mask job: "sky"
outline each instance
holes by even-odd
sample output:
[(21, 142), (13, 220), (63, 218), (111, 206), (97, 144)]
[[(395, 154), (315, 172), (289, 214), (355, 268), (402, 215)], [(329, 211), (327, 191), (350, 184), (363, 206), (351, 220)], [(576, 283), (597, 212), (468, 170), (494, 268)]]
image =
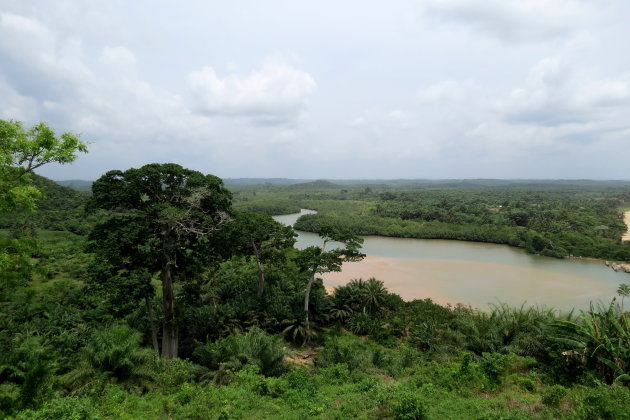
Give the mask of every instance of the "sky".
[(626, 0), (327, 0), (310, 1), (280, 0), (253, 1), (159, 0), (0, 0), (0, 119), (22, 120), (28, 126), (44, 120), (59, 133), (70, 131), (90, 143), (88, 152), (71, 165), (47, 165), (38, 172), (54, 179), (96, 179), (109, 170), (136, 167), (155, 162), (170, 162), (225, 178), (258, 177), (353, 179), (460, 179), (465, 178), (630, 179), (630, 3)]

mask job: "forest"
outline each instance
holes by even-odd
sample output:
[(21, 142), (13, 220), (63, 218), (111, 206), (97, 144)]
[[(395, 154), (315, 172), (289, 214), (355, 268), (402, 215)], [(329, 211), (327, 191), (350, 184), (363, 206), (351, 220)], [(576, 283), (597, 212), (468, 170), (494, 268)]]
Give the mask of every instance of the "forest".
[(627, 208), (630, 198), (630, 182), (576, 181), (572, 183), (556, 181), (520, 182), (482, 180), (478, 181), (398, 183), (394, 184), (342, 185), (322, 181), (284, 186), (272, 185), (235, 188), (235, 207), (253, 211), (262, 211), (275, 215), (280, 210), (292, 212), (299, 208), (317, 209), (318, 214), (301, 216), (294, 228), (315, 233), (322, 225), (337, 226), (358, 235), (373, 235), (425, 239), (448, 239), (505, 244), (522, 248), (531, 253), (559, 258), (571, 256), (620, 261), (630, 260), (630, 243), (621, 242), (621, 236), (626, 230), (621, 209)]
[[(630, 419), (630, 321), (624, 306), (630, 285), (622, 283), (613, 302), (592, 303), (589, 311), (562, 313), (552, 308), (498, 305), (485, 312), (465, 305), (441, 306), (430, 299), (407, 301), (388, 291), (382, 279), (351, 279), (328, 295), (319, 276), (362, 258), (360, 235), (372, 234), (409, 237), (462, 239), (510, 244), (538, 254), (560, 257), (571, 255), (621, 261), (630, 260), (630, 250), (619, 238), (625, 228), (619, 212), (630, 200), (630, 185), (614, 183), (481, 185), (474, 183), (364, 184), (342, 185), (325, 181), (288, 185), (227, 185), (219, 178), (171, 163), (108, 171), (92, 184), (90, 191), (75, 191), (33, 173), (41, 165), (71, 163), (88, 147), (70, 132), (57, 136), (45, 123), (29, 128), (11, 120), (0, 124), (0, 417), (12, 419), (245, 419), (250, 418), (395, 419)], [(269, 215), (294, 212), (300, 208), (313, 208), (319, 213), (299, 219), (297, 228), (319, 233), (325, 245), (296, 250), (294, 229), (275, 222)]]

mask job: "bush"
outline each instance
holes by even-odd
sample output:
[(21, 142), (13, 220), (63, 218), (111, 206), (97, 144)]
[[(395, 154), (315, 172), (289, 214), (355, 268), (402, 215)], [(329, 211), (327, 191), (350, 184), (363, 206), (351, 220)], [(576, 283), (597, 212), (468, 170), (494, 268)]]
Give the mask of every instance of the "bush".
[(536, 392), (536, 383), (531, 379), (521, 374), (510, 374), (510, 380), (517, 386), (522, 390), (529, 392)]
[(14, 419), (18, 420), (90, 420), (96, 417), (91, 414), (93, 409), (86, 398), (66, 397), (54, 399), (44, 404), (43, 407), (36, 411), (27, 410), (19, 413)]
[(343, 383), (348, 381), (349, 375), (349, 370), (347, 364), (343, 363), (335, 364), (321, 370), (321, 377), (328, 383)]
[(630, 401), (630, 391), (629, 389), (619, 385), (608, 386), (600, 385), (593, 388), (586, 389), (582, 401), (584, 413), (584, 417), (588, 419), (602, 419), (607, 420), (628, 419), (630, 416), (628, 408), (628, 401)]
[(568, 392), (566, 388), (560, 385), (553, 385), (542, 394), (542, 401), (545, 405), (553, 407), (558, 407), (567, 394)]
[(318, 388), (318, 384), (314, 375), (305, 367), (298, 367), (283, 375), (282, 378), (286, 380), (290, 389), (296, 390), (307, 395), (312, 396), (315, 394)]
[(349, 370), (352, 371), (356, 369), (365, 370), (369, 369), (372, 365), (372, 353), (365, 342), (353, 335), (349, 334), (342, 334), (338, 336), (331, 337), (326, 340), (324, 349), (315, 357), (315, 365), (319, 367), (327, 367), (331, 365), (343, 363), (347, 365)]
[(182, 384), (196, 382), (207, 373), (207, 369), (188, 360), (178, 359), (169, 359), (155, 359), (154, 369), (156, 372), (156, 383), (158, 388), (162, 390), (172, 391), (180, 387)]
[(231, 380), (232, 373), (240, 370), (247, 364), (256, 365), (263, 376), (276, 376), (282, 374), (286, 369), (284, 358), (285, 354), (282, 341), (280, 337), (269, 335), (257, 327), (253, 327), (246, 334), (238, 333), (214, 342), (209, 342), (204, 345), (198, 346), (193, 355), (199, 364), (215, 371), (214, 378), (216, 382), (225, 383)]
[(496, 386), (500, 385), (501, 381), (501, 377), (506, 367), (507, 363), (507, 356), (502, 354), (496, 353), (483, 353), (483, 358), (481, 363), (481, 367), (489, 382), (491, 386)]
[(65, 376), (65, 382), (76, 392), (83, 392), (94, 387), (101, 388), (109, 381), (115, 381), (127, 389), (142, 392), (146, 391), (148, 384), (154, 381), (154, 372), (150, 366), (155, 357), (153, 351), (140, 347), (140, 337), (139, 333), (126, 325), (112, 325), (94, 332), (89, 342), (81, 351), (80, 361), (76, 368)]
[(426, 418), (426, 407), (418, 395), (408, 391), (404, 391), (397, 396), (396, 399), (391, 408), (396, 420), (421, 420)]
[(358, 335), (366, 335), (371, 333), (379, 327), (378, 319), (377, 320), (367, 313), (361, 312), (358, 312), (351, 314), (347, 321), (347, 325), (349, 330)]

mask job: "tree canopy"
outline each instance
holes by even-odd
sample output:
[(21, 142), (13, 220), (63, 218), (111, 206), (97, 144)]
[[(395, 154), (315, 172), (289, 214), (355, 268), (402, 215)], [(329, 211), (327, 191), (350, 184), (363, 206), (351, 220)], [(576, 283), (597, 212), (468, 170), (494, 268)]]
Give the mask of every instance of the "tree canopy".
[[(78, 152), (87, 152), (87, 144), (79, 140), (78, 136), (67, 132), (57, 137), (52, 129), (43, 122), (27, 129), (18, 121), (0, 120), (0, 212), (6, 212), (18, 210), (34, 210), (37, 201), (43, 197), (40, 190), (31, 184), (30, 175), (33, 170), (49, 163), (57, 163), (64, 164), (72, 162), (76, 159)], [(30, 253), (33, 248), (33, 242), (27, 239), (0, 239), (0, 294), (4, 294), (5, 290), (17, 284), (27, 281), (30, 277)]]
[(33, 209), (37, 199), (41, 198), (41, 194), (38, 189), (29, 184), (28, 176), (34, 170), (46, 164), (51, 163), (67, 164), (73, 162), (77, 157), (78, 152), (87, 153), (87, 143), (80, 141), (77, 135), (66, 132), (57, 137), (52, 129), (46, 124), (42, 122), (27, 129), (18, 121), (0, 120), (0, 210), (5, 211), (20, 208)]
[[(159, 274), (162, 284), (164, 319), (162, 341), (162, 355), (167, 358), (177, 358), (177, 345), (178, 339), (173, 282), (190, 276), (214, 256), (213, 244), (208, 237), (228, 221), (232, 195), (224, 187), (220, 178), (184, 168), (176, 164), (164, 164), (150, 164), (137, 169), (122, 171), (116, 170), (106, 173), (93, 184), (93, 197), (87, 208), (108, 210), (111, 214), (107, 220), (96, 226), (90, 237), (91, 247), (97, 254), (102, 274), (99, 281), (108, 282), (113, 272), (116, 278), (124, 278), (123, 285), (135, 284), (139, 288), (152, 292), (146, 285), (153, 274)], [(150, 275), (138, 275), (138, 270), (146, 270)]]

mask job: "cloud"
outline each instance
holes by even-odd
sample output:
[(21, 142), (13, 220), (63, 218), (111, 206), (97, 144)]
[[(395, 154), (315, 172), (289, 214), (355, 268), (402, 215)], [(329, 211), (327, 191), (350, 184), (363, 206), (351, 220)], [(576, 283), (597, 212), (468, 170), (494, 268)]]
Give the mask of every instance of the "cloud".
[(460, 81), (452, 80), (446, 80), (428, 86), (420, 90), (418, 97), (421, 102), (429, 104), (433, 104), (438, 103), (443, 105), (447, 103), (455, 104), (465, 102), (472, 97), (477, 97), (481, 92), (481, 87), (475, 82), (471, 80)]
[(81, 54), (82, 47), (81, 41), (75, 38), (65, 38), (59, 37), (37, 19), (21, 16), (6, 12), (0, 12), (0, 59), (2, 63), (2, 71), (6, 80), (23, 94), (54, 100), (76, 93), (77, 84), (88, 82), (94, 76), (84, 63)]
[(543, 59), (532, 68), (525, 86), (512, 90), (507, 99), (503, 102), (504, 112), (504, 121), (512, 123), (527, 123), (540, 126), (558, 126), (572, 124), (602, 123), (620, 117), (622, 112), (630, 111), (630, 77), (626, 75), (612, 80), (586, 80), (574, 72), (557, 57)]
[[(137, 54), (128, 45), (87, 45), (64, 27), (60, 29), (41, 16), (0, 12), (0, 118), (20, 119), (29, 124), (42, 120), (49, 122), (58, 130), (82, 133), (85, 140), (92, 142), (91, 153), (74, 164), (87, 172), (102, 171), (116, 167), (136, 166), (153, 161), (178, 160), (207, 171), (212, 162), (225, 161), (234, 153), (234, 143), (246, 147), (256, 161), (270, 144), (290, 144), (297, 136), (296, 131), (308, 97), (317, 88), (313, 78), (307, 73), (292, 66), (280, 57), (273, 56), (265, 60), (259, 70), (244, 76), (233, 73), (221, 79), (211, 68), (181, 76), (181, 85), (191, 84), (181, 91), (163, 87), (146, 77)], [(215, 118), (218, 116), (238, 116), (244, 118)]]
[(98, 60), (112, 73), (120, 75), (125, 75), (129, 77), (136, 78), (137, 76), (137, 60), (134, 54), (127, 48), (123, 46), (116, 46), (112, 47), (108, 46), (103, 49)]
[(585, 24), (592, 21), (602, 15), (602, 2), (592, 3), (581, 0), (556, 0), (552, 1), (544, 0), (421, 0), (420, 5), (425, 14), (447, 21), (458, 23), (491, 36), (505, 42), (536, 42), (569, 35)]
[(313, 78), (307, 73), (293, 67), (276, 57), (266, 59), (261, 68), (247, 75), (230, 74), (221, 78), (212, 67), (206, 66), (201, 70), (190, 73), (188, 77), (188, 86), (194, 111), (208, 115), (245, 116), (268, 122), (272, 124), (285, 122), (296, 117), (306, 104), (306, 99), (316, 90), (316, 84)]
[[(519, 87), (498, 89), (491, 84), (482, 85), (472, 80), (445, 80), (425, 87), (419, 92), (417, 108), (406, 112), (411, 115), (415, 114), (424, 135), (437, 142), (438, 159), (477, 163), (480, 173), (494, 169), (510, 173), (518, 168), (524, 174), (540, 176), (558, 176), (564, 171), (575, 171), (574, 166), (566, 162), (603, 162), (610, 150), (622, 148), (630, 128), (630, 73), (597, 80), (592, 76), (593, 68), (585, 68), (561, 57), (550, 57), (541, 60), (533, 65)], [(537, 165), (547, 174), (532, 172)], [(596, 168), (589, 174), (597, 176)], [(514, 162), (512, 168), (505, 162)]]

